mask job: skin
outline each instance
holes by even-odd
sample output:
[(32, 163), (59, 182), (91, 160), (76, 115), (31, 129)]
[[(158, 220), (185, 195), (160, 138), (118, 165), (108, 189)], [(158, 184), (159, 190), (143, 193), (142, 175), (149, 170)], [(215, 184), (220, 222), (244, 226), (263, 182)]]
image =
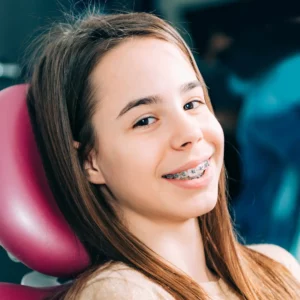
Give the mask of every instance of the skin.
[[(196, 218), (208, 212), (216, 206), (219, 177), (223, 161), (224, 139), (222, 128), (206, 104), (202, 87), (199, 85), (185, 92), (180, 91), (180, 87), (188, 83), (197, 81), (196, 75), (186, 56), (173, 44), (153, 38), (135, 38), (124, 42), (109, 52), (94, 69), (91, 78), (96, 94), (97, 108), (92, 120), (97, 134), (98, 151), (92, 151), (85, 165), (89, 180), (96, 184), (106, 184), (115, 196), (121, 219), (130, 231), (163, 259), (199, 282), (209, 281), (214, 279), (206, 266), (201, 233)], [(166, 174), (192, 160), (202, 158), (205, 153), (211, 155), (210, 166), (213, 177), (207, 186), (196, 189), (186, 189), (173, 185), (161, 177)], [(121, 116), (118, 115), (130, 101), (154, 95), (159, 96), (160, 102), (153, 104), (139, 106), (131, 109)], [(148, 125), (135, 127), (135, 124)]]

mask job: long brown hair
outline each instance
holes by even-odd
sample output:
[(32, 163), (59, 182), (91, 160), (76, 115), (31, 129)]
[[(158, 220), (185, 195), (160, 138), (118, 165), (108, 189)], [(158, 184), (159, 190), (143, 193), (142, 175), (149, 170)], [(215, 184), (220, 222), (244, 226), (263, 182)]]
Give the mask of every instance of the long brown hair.
[[(91, 12), (81, 17), (72, 19), (70, 22), (57, 24), (35, 44), (37, 46), (33, 55), (33, 63), (28, 94), (28, 107), (37, 143), (39, 147), (48, 180), (61, 211), (90, 254), (92, 265), (61, 295), (56, 299), (74, 299), (97, 269), (106, 262), (122, 262), (139, 271), (165, 289), (177, 299), (209, 299), (203, 289), (189, 277), (178, 272), (164, 263), (145, 245), (127, 230), (117, 217), (113, 205), (113, 196), (106, 185), (97, 186), (88, 181), (83, 167), (84, 161), (91, 150), (95, 148), (95, 132), (91, 123), (96, 104), (91, 83), (91, 73), (99, 61), (112, 49), (128, 38), (151, 37), (159, 39), (175, 44), (189, 60), (199, 80), (204, 83), (191, 52), (181, 36), (171, 25), (154, 15), (145, 13), (127, 13), (104, 15)], [(212, 211), (198, 218), (204, 244), (207, 265), (214, 273), (225, 281), (241, 299), (296, 299), (300, 286), (285, 267), (271, 259), (240, 244), (233, 230), (226, 199), (225, 172), (224, 166), (220, 174), (218, 200), (216, 206)], [(205, 97), (210, 109), (212, 109), (207, 91)], [(73, 145), (73, 141), (78, 141), (80, 146), (76, 150)]]

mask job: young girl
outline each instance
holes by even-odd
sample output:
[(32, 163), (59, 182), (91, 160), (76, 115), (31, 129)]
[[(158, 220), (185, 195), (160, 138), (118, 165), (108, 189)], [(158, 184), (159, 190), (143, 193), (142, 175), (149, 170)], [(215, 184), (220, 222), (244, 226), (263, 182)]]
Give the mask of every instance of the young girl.
[(28, 107), (47, 177), (60, 209), (90, 254), (92, 264), (58, 299), (110, 299), (189, 299), (300, 299), (300, 268), (295, 259), (284, 249), (271, 245), (244, 246), (239, 243), (232, 227), (226, 201), (225, 174), (223, 163), (224, 141), (222, 130), (214, 115), (205, 84), (188, 47), (175, 29), (156, 16), (144, 12), (112, 15), (89, 14), (68, 24), (57, 24), (43, 39), (33, 56), (34, 62), (28, 95)]

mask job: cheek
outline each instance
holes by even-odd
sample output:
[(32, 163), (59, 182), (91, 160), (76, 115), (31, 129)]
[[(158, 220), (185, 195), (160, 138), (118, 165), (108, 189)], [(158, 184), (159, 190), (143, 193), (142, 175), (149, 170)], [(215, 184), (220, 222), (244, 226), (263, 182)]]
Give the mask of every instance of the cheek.
[(206, 134), (205, 138), (208, 139), (206, 140), (215, 146), (215, 150), (217, 155), (219, 156), (220, 160), (223, 160), (224, 148), (224, 133), (222, 128), (220, 124), (216, 118), (215, 118), (212, 114), (207, 123), (206, 130)]
[[(153, 183), (153, 175), (155, 171), (155, 164), (151, 155), (151, 151), (148, 149), (143, 151), (137, 144), (137, 147), (130, 149), (124, 147), (121, 152), (120, 149), (112, 151), (106, 156), (107, 158), (104, 169), (106, 183), (107, 185), (115, 196), (121, 208), (129, 208), (133, 210), (140, 209), (151, 206), (152, 197), (145, 197), (145, 195), (150, 196), (153, 189), (152, 185)], [(140, 199), (144, 200), (143, 205), (140, 200)], [(146, 202), (151, 198), (151, 201)]]
[(213, 143), (214, 144), (219, 148), (223, 148), (224, 146), (224, 133), (220, 123), (219, 122), (212, 111), (210, 110), (208, 106), (206, 106), (204, 111), (203, 112), (199, 117), (200, 122), (203, 127), (204, 138), (209, 142)]
[(221, 149), (224, 149), (224, 133), (223, 128), (222, 128), (220, 123), (218, 122), (216, 118), (215, 119), (215, 124), (214, 129), (215, 127), (214, 131), (215, 129), (216, 139), (218, 140), (218, 144), (219, 144)]
[(115, 185), (117, 184), (130, 183), (130, 180), (134, 180), (136, 182), (148, 176), (154, 168), (157, 150), (153, 144), (149, 143), (144, 143), (140, 139), (138, 143), (136, 143), (127, 141), (123, 142), (119, 139), (118, 145), (114, 144), (111, 151), (105, 151), (102, 163), (104, 167), (103, 170), (106, 176), (107, 180)]

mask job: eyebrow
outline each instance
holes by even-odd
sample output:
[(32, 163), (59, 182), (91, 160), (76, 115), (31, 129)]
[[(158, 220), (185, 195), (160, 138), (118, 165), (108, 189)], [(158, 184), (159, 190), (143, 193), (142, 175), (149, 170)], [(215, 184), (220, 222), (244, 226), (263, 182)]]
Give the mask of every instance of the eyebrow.
[[(131, 101), (127, 103), (123, 109), (122, 109), (117, 117), (117, 119), (133, 108), (137, 107), (141, 105), (148, 105), (162, 103), (162, 98), (158, 95), (151, 95), (153, 96), (149, 96), (134, 100)], [(180, 94), (183, 94), (197, 87), (199, 87), (203, 88), (203, 86), (201, 82), (197, 80), (191, 82), (185, 83), (179, 88)]]

